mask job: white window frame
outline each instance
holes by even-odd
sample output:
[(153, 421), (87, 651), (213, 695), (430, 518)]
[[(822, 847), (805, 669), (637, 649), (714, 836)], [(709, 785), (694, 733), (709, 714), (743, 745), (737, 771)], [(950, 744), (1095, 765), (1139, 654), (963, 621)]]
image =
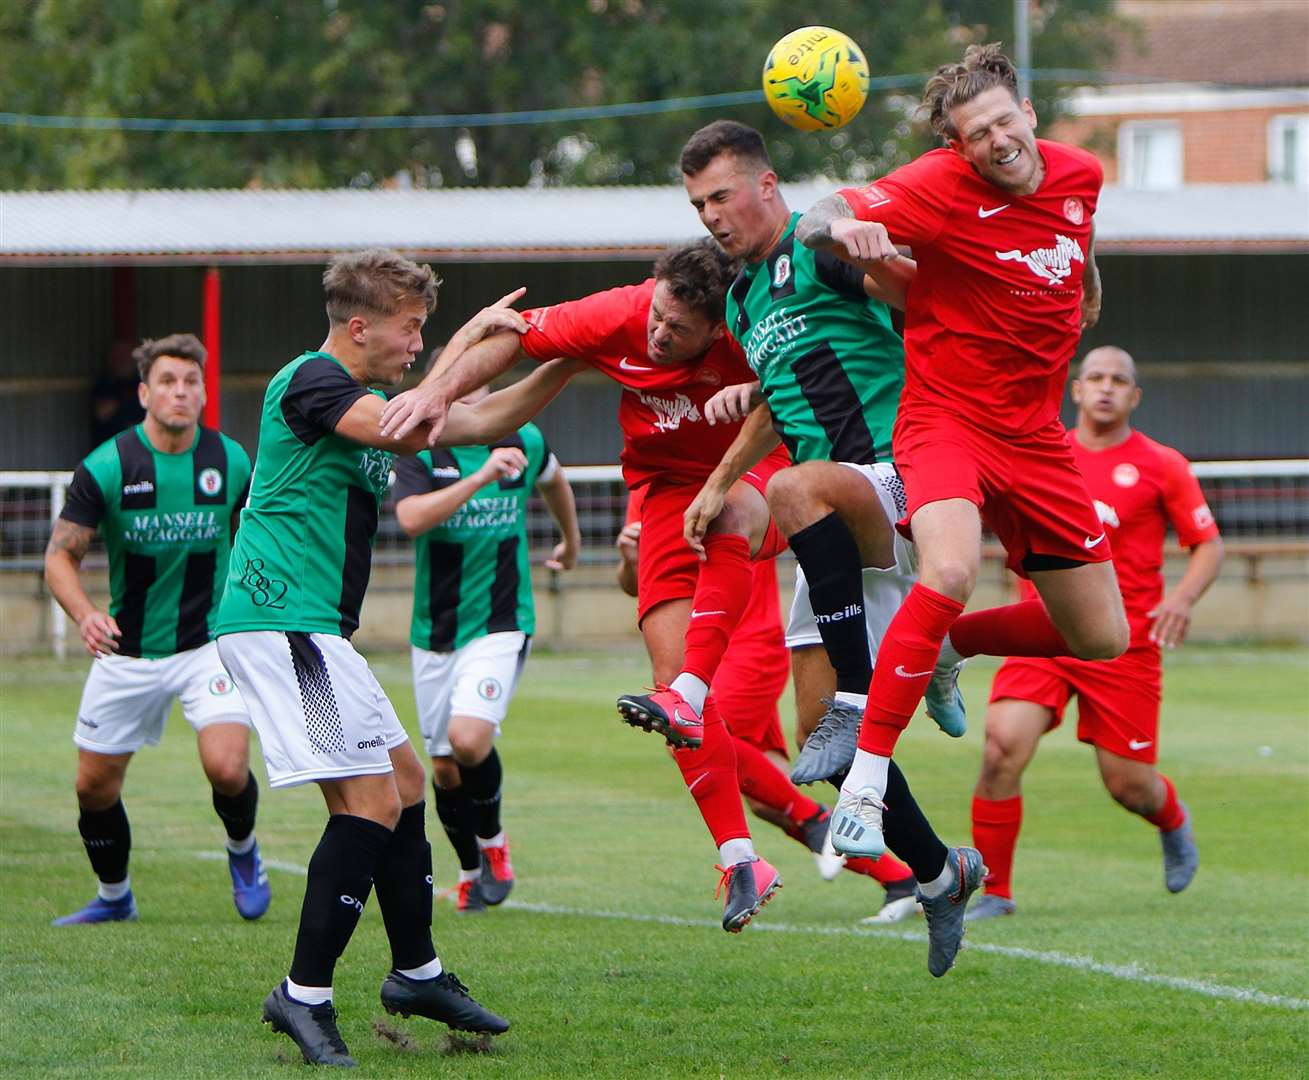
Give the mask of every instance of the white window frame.
[[(1172, 190), (1183, 185), (1185, 181), (1185, 147), (1180, 123), (1168, 120), (1150, 120), (1146, 121), (1128, 121), (1121, 124), (1118, 131), (1118, 146), (1119, 184), (1139, 190)], [(1178, 143), (1178, 174), (1175, 182), (1159, 187), (1144, 187), (1131, 182), (1137, 167), (1133, 147), (1135, 136), (1149, 133), (1165, 133), (1175, 135)]]
[[(1268, 122), (1267, 161), (1269, 179), (1275, 182), (1289, 182), (1301, 187), (1309, 187), (1309, 114), (1279, 114), (1271, 117)], [(1284, 136), (1288, 128), (1296, 131), (1299, 162), (1291, 162), (1291, 177), (1288, 181), (1285, 176), (1288, 164), (1285, 159)]]

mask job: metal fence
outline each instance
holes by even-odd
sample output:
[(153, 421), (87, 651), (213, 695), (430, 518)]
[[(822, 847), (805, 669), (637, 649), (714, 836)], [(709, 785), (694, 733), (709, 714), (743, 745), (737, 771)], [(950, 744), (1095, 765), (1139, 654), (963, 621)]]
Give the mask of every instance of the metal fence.
[[(0, 606), (38, 597), (49, 603), (48, 616), (42, 619), (0, 618), (0, 653), (35, 647), (46, 635), (57, 655), (64, 655), (67, 631), (66, 619), (44, 589), (41, 577), (44, 550), (52, 524), (61, 511), (72, 472), (0, 471)], [(1268, 551), (1309, 550), (1309, 458), (1288, 460), (1199, 462), (1192, 465), (1226, 540), (1248, 558), (1258, 558), (1266, 545)], [(581, 466), (566, 469), (575, 493), (583, 543), (581, 560), (584, 565), (614, 565), (618, 561), (613, 543), (624, 520), (627, 493), (618, 466)], [(412, 544), (400, 529), (388, 502), (381, 517), (374, 560), (377, 567), (406, 565), (413, 560)], [(529, 507), (528, 530), (532, 559), (539, 563), (548, 556), (557, 536), (543, 501), (534, 496)], [(89, 571), (104, 570), (104, 552), (97, 542), (84, 564)], [(566, 576), (559, 581), (559, 588), (570, 588)]]

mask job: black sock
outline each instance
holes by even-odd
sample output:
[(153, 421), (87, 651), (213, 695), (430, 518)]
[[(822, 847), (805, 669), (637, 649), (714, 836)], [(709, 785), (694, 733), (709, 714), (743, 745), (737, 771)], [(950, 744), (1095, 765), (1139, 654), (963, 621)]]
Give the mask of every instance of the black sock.
[(215, 811), (223, 823), (229, 838), (237, 842), (245, 840), (254, 830), (258, 800), (259, 789), (252, 771), (248, 776), (247, 786), (236, 796), (225, 795), (214, 789), (212, 795), (212, 800)]
[(480, 868), (480, 852), (477, 844), (473, 811), (463, 787), (451, 789), (437, 788), (434, 782), (435, 806), (437, 815), (455, 852), (462, 870), (473, 871)]
[(331, 987), (335, 964), (350, 940), (372, 887), (374, 870), (391, 840), (392, 831), (377, 822), (351, 815), (337, 814), (331, 816), (310, 862), (290, 976), (291, 980), (303, 986)]
[(883, 821), (883, 832), (888, 848), (911, 867), (918, 882), (931, 882), (939, 876), (944, 868), (948, 849), (936, 834), (914, 798), (906, 779), (893, 759), (889, 765), (885, 802), (887, 807)]
[(836, 511), (788, 537), (788, 542), (805, 574), (811, 606), (822, 641), (836, 674), (838, 692), (867, 694), (872, 674), (872, 664), (868, 645), (863, 593), (862, 562), (856, 541)]
[(412, 970), (430, 962), (436, 955), (431, 936), (433, 898), (432, 853), (425, 834), (425, 802), (420, 802), (403, 810), (389, 843), (374, 872), (374, 886), (391, 949), (393, 966), (401, 970)]
[(113, 806), (101, 811), (80, 809), (78, 827), (93, 870), (100, 881), (106, 884), (118, 884), (127, 878), (131, 838), (130, 826), (123, 803), (120, 798)]
[(459, 764), (462, 787), (473, 810), (476, 835), (483, 839), (491, 839), (501, 831), (500, 816), (502, 766), (496, 750), (493, 746), (487, 757), (477, 765), (470, 766)]

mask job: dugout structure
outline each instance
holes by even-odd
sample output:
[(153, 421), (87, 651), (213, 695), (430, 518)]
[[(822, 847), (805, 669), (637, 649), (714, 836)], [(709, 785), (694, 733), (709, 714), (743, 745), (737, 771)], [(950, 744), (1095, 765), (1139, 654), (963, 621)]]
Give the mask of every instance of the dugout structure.
[[(520, 284), (529, 288), (524, 304), (543, 305), (644, 278), (657, 253), (704, 234), (680, 187), (315, 191), (2, 192), (0, 201), (0, 472), (67, 471), (90, 449), (88, 392), (113, 342), (194, 329), (211, 349), (209, 417), (254, 452), (260, 401), (269, 375), (326, 333), (319, 278), (326, 258), (338, 251), (382, 245), (434, 264), (445, 279), (439, 308), (425, 333), (426, 345), (439, 345), (472, 311)], [(1303, 419), (1309, 412), (1309, 331), (1295, 313), (1309, 288), (1309, 194), (1289, 185), (1203, 185), (1165, 193), (1106, 187), (1097, 216), (1097, 250), (1107, 296), (1102, 322), (1082, 345), (1120, 344), (1136, 355), (1148, 396), (1137, 418), (1142, 430), (1199, 460), (1309, 458)], [(1298, 548), (1309, 540), (1309, 506), (1303, 480), (1245, 475), (1213, 479), (1232, 495), (1209, 493), (1231, 511), (1216, 509), (1230, 539), (1262, 543), (1245, 569), (1250, 582), (1286, 582), (1303, 592), (1306, 569)], [(555, 451), (567, 465), (613, 466), (622, 442), (614, 417), (619, 389), (598, 375), (581, 375), (538, 421)], [(0, 489), (0, 588), (5, 596), (40, 596), (33, 581), (58, 484), (37, 482)], [(579, 493), (591, 573), (575, 573), (562, 588), (611, 589), (612, 537), (620, 520), (623, 487), (602, 470)], [(570, 604), (561, 592), (543, 597), (543, 636), (607, 638), (632, 622), (620, 603), (613, 626)], [(386, 517), (378, 551), (377, 593), (404, 595), (403, 569), (412, 556)], [(53, 629), (37, 607), (20, 614), (10, 603), (0, 650), (45, 645)], [(825, 183), (783, 186), (791, 207), (803, 208), (834, 188)], [(1246, 630), (1299, 637), (1294, 612)], [(398, 606), (386, 621), (408, 622)]]

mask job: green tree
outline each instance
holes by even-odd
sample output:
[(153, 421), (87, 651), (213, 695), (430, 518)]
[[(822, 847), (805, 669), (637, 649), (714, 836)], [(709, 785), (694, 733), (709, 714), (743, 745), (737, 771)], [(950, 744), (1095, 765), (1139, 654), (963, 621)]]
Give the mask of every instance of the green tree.
[[(223, 0), (36, 0), (0, 6), (0, 100), (8, 112), (44, 115), (191, 119), (322, 118), (506, 112), (721, 93), (757, 87), (768, 46), (799, 22), (792, 6), (769, 0), (717, 6), (698, 0), (452, 0), (434, 4), (413, 0), (302, 0), (277, 5)], [(108, 187), (369, 186), (405, 177), (417, 186), (668, 182), (676, 178), (675, 153), (691, 130), (720, 114), (764, 129), (783, 178), (822, 174), (858, 180), (894, 166), (930, 144), (927, 132), (910, 121), (917, 89), (875, 93), (859, 117), (840, 132), (805, 134), (786, 128), (760, 104), (634, 118), (478, 128), (200, 134), (8, 127), (0, 141), (0, 188)], [(958, 56), (967, 42), (1011, 39), (1012, 0), (829, 0), (821, 18), (851, 34), (866, 51), (873, 75), (916, 74)], [(1112, 0), (1033, 0), (1033, 62), (1040, 67), (1094, 68), (1110, 54), (1116, 26)], [(1047, 118), (1056, 87), (1042, 84), (1037, 104)]]

